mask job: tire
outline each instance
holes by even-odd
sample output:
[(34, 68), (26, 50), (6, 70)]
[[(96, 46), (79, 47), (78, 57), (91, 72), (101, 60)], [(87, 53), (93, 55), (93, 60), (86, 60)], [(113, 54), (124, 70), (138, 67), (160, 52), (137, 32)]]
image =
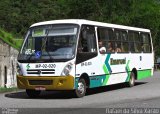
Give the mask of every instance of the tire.
[(26, 89), (26, 91), (27, 95), (31, 98), (35, 98), (39, 96), (41, 92), (41, 91), (32, 90), (30, 89)]
[(86, 93), (86, 87), (87, 89), (86, 84), (86, 83), (84, 79), (82, 78), (80, 78), (78, 82), (78, 87), (75, 91), (75, 94), (77, 98), (79, 98), (84, 97)]
[(131, 72), (130, 77), (128, 84), (129, 87), (133, 87), (135, 84), (135, 73), (133, 72)]

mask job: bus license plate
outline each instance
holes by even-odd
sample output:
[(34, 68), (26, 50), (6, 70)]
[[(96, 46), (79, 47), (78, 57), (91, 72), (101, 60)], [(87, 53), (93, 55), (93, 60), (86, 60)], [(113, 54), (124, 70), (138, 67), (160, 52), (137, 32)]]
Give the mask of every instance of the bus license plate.
[(35, 90), (40, 91), (38, 90), (44, 91), (47, 89), (44, 87), (36, 87)]
[(47, 68), (55, 68), (57, 66), (54, 64), (37, 64), (36, 63), (35, 68), (44, 68), (42, 69)]

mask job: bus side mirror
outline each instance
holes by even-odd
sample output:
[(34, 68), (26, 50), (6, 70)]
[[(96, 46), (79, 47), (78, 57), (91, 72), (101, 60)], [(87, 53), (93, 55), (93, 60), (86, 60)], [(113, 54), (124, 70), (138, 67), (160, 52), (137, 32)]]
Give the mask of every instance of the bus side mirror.
[(101, 47), (99, 50), (100, 54), (105, 54), (106, 52), (106, 48), (105, 47)]

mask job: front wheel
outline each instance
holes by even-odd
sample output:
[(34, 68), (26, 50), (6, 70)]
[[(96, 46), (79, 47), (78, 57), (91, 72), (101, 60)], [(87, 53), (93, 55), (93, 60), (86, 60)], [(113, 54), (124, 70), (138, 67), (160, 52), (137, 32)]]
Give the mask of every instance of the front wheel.
[(129, 87), (133, 87), (135, 84), (135, 73), (133, 72), (131, 72), (130, 77), (128, 84)]
[(31, 98), (35, 98), (39, 96), (41, 92), (41, 91), (32, 90), (30, 89), (26, 89), (26, 91), (27, 95)]
[(84, 79), (82, 78), (80, 79), (79, 79), (78, 83), (78, 87), (75, 91), (75, 93), (76, 97), (80, 98), (84, 96), (85, 96), (86, 92), (86, 83)]

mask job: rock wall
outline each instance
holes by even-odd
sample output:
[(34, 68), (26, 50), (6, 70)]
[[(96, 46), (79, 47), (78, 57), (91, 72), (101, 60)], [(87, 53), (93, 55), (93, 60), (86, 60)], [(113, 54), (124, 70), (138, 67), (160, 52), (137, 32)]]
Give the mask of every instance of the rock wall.
[(2, 40), (0, 38), (0, 87), (16, 87), (16, 67), (18, 52), (19, 51), (15, 49), (6, 43)]

